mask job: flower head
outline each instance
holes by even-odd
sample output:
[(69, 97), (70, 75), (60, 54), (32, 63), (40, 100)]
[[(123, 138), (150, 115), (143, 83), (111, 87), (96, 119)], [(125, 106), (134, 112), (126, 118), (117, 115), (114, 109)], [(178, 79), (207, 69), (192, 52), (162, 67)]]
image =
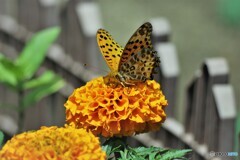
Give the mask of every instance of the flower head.
[(65, 104), (66, 110), (66, 121), (72, 126), (79, 128), (84, 128), (92, 131), (96, 135), (103, 135), (104, 137), (121, 136), (130, 136), (137, 133), (141, 133), (159, 129), (161, 125), (164, 121), (166, 117), (164, 109), (167, 104), (165, 97), (160, 89), (160, 85), (153, 80), (148, 80), (143, 83), (137, 83), (136, 85), (129, 87), (124, 87), (120, 85), (116, 87), (106, 85), (102, 77), (99, 77), (88, 82), (86, 85), (76, 89), (74, 91)]
[(60, 128), (54, 127), (42, 127), (40, 130), (34, 131), (25, 132), (15, 136), (10, 140), (6, 143), (0, 152), (0, 160), (21, 160), (19, 159), (27, 160), (74, 160), (72, 159), (86, 160), (90, 159), (97, 160), (104, 160), (106, 156), (104, 152), (101, 149), (99, 141), (97, 137), (83, 129), (76, 129), (72, 127)]

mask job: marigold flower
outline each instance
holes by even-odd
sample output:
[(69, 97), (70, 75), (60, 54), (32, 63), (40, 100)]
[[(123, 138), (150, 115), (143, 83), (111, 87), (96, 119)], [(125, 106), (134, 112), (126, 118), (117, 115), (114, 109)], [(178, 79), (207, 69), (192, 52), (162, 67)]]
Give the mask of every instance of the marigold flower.
[(160, 84), (159, 84), (153, 80), (148, 80), (143, 83), (137, 83), (136, 85), (128, 87), (124, 87), (120, 85), (116, 86), (109, 86), (105, 84), (103, 78), (99, 77), (88, 82), (86, 85), (76, 89), (74, 91), (65, 104), (66, 112), (66, 121), (72, 126), (79, 128), (84, 128), (92, 131), (93, 134), (97, 135), (101, 135), (105, 137), (120, 136), (130, 136), (134, 134), (147, 132), (159, 129), (166, 117), (164, 109), (167, 104), (165, 97), (160, 89)]
[(60, 128), (54, 127), (41, 127), (41, 130), (25, 132), (15, 136), (5, 144), (0, 152), (0, 159), (3, 160), (76, 160), (74, 159), (83, 160), (104, 160), (106, 157), (105, 152), (101, 151), (100, 143), (97, 137), (83, 129), (76, 129), (72, 127)]

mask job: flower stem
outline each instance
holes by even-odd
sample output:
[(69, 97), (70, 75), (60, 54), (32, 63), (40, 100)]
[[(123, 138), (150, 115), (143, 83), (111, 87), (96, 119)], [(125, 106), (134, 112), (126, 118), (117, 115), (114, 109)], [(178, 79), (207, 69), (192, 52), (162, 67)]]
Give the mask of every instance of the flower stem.
[(19, 108), (18, 113), (18, 130), (17, 132), (19, 133), (23, 131), (23, 127), (24, 123), (25, 115), (23, 103), (24, 92), (21, 90), (19, 90), (18, 93), (18, 110)]

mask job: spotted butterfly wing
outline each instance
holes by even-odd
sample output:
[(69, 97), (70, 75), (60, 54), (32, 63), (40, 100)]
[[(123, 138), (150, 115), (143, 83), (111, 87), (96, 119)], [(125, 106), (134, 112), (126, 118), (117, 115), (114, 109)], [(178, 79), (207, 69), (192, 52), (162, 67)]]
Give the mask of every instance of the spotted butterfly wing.
[(119, 70), (120, 74), (122, 74), (124, 78), (125, 79), (131, 83), (131, 81), (136, 82), (140, 81), (144, 81), (148, 79), (152, 79), (152, 74), (154, 70), (155, 67), (158, 66), (159, 62), (159, 58), (157, 56), (155, 51), (153, 51), (153, 48), (151, 40), (152, 26), (148, 21), (141, 26), (137, 29), (137, 30), (132, 36), (129, 40), (123, 51), (119, 64)]
[(154, 49), (153, 48), (151, 40), (152, 27), (151, 23), (147, 22), (145, 23), (137, 29), (137, 30), (131, 37), (127, 43), (123, 51), (123, 53), (121, 57), (119, 65), (122, 65), (122, 63), (126, 62), (131, 56), (136, 54), (142, 50), (144, 48)]
[(159, 62), (159, 60), (157, 56), (156, 57), (156, 52), (148, 48), (144, 48), (136, 54), (131, 56), (129, 59), (120, 66), (119, 71), (120, 74), (123, 75), (124, 79), (129, 83), (139, 82), (143, 82), (149, 79), (151, 79), (153, 78), (154, 68), (158, 66)]
[(123, 48), (117, 43), (107, 31), (103, 29), (99, 29), (97, 32), (97, 39), (98, 45), (104, 58), (108, 65), (112, 72), (118, 72), (118, 69), (121, 55), (122, 55)]

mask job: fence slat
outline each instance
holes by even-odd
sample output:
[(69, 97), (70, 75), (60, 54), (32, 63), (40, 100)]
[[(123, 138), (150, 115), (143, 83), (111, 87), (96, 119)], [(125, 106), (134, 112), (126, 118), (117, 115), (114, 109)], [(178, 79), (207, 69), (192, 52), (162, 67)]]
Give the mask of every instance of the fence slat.
[(168, 107), (166, 108), (166, 112), (169, 118), (170, 117), (176, 117), (175, 113), (173, 112), (177, 109), (173, 107), (175, 107), (177, 92), (177, 85), (179, 73), (179, 66), (178, 59), (175, 46), (171, 43), (157, 43), (159, 44), (155, 44), (155, 48), (158, 53), (159, 56), (161, 61), (160, 68), (160, 74), (157, 78), (160, 83), (162, 87), (163, 92), (165, 95), (168, 101)]
[(170, 40), (171, 32), (171, 28), (169, 23), (167, 19), (163, 17), (158, 17), (156, 18), (152, 18), (150, 19), (150, 23), (151, 23), (153, 27), (152, 40), (155, 43), (153, 44), (160, 43), (169, 42)]
[(216, 115), (210, 115), (217, 121), (211, 126), (213, 127), (212, 131), (216, 131), (217, 132), (213, 132), (209, 135), (214, 140), (210, 146), (210, 150), (212, 150), (224, 152), (229, 151), (233, 151), (234, 143), (235, 126), (236, 114), (237, 113), (236, 108), (234, 93), (233, 88), (231, 85), (227, 84), (217, 84), (219, 85), (214, 85), (212, 89), (214, 105), (212, 106), (215, 110)]
[(161, 61), (160, 65), (159, 74), (154, 77), (158, 82), (160, 82), (163, 92), (168, 100), (168, 107), (166, 108), (166, 112), (169, 118), (170, 117), (176, 117), (175, 113), (173, 112), (177, 109), (175, 108), (174, 107), (176, 102), (177, 94), (177, 87), (178, 77), (180, 72), (177, 53), (176, 48), (174, 44), (170, 42), (170, 38), (171, 30), (170, 25), (167, 19), (162, 17), (159, 17), (155, 18), (151, 18), (150, 21), (153, 27), (152, 38), (151, 36), (152, 40), (155, 50), (157, 51)]
[(228, 65), (225, 58), (220, 57), (218, 58), (211, 58), (207, 59), (204, 63), (203, 68), (204, 76), (205, 74), (207, 79), (206, 88), (206, 99), (204, 100), (205, 104), (203, 104), (203, 114), (200, 120), (200, 125), (203, 126), (202, 131), (202, 135), (199, 134), (198, 139), (199, 143), (205, 143), (209, 145), (211, 144), (213, 139), (212, 138), (211, 129), (214, 128), (214, 123), (210, 122), (218, 117), (213, 117), (215, 110), (215, 109), (213, 105), (212, 94), (212, 86), (216, 84), (227, 84), (229, 80), (229, 72)]
[[(80, 28), (81, 29), (83, 33), (84, 43), (84, 47), (86, 47), (86, 51), (85, 55), (88, 55), (86, 60), (87, 65), (91, 66), (95, 68), (102, 68), (106, 69), (107, 68), (106, 63), (103, 58), (98, 47), (96, 37), (96, 32), (99, 28), (103, 28), (101, 13), (100, 11), (99, 4), (95, 2), (83, 1), (84, 2), (79, 2), (76, 7), (76, 10), (78, 17)], [(103, 72), (103, 70), (98, 70), (100, 71), (96, 71), (99, 73)]]
[(186, 94), (185, 115), (184, 123), (185, 125), (185, 131), (188, 133), (193, 133), (194, 129), (194, 122), (195, 118), (197, 101), (195, 100), (198, 98), (197, 85), (199, 82), (201, 74), (200, 71), (197, 71), (192, 81), (187, 88)]

